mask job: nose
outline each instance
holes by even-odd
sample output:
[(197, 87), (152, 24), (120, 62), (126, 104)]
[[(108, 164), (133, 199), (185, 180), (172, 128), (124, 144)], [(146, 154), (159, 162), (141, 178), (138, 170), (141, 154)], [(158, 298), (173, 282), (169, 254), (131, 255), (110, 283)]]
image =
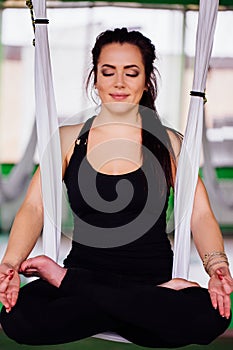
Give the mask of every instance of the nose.
[(114, 76), (116, 76), (115, 83), (115, 87), (120, 88), (124, 87), (125, 86), (124, 75), (123, 73), (119, 72)]

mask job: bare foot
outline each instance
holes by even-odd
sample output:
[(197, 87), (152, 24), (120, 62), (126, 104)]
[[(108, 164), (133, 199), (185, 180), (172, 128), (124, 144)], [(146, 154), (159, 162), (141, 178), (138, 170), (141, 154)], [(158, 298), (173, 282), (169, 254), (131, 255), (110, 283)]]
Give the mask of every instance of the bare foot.
[(34, 257), (26, 260), (21, 264), (19, 272), (28, 277), (36, 276), (41, 278), (45, 280), (51, 284), (57, 287), (59, 287), (67, 271), (67, 269), (62, 267), (55, 262), (50, 258), (44, 255)]
[(159, 285), (159, 286), (168, 288), (176, 290), (178, 290), (190, 287), (200, 287), (200, 285), (198, 283), (189, 281), (181, 278), (174, 278), (169, 281)]

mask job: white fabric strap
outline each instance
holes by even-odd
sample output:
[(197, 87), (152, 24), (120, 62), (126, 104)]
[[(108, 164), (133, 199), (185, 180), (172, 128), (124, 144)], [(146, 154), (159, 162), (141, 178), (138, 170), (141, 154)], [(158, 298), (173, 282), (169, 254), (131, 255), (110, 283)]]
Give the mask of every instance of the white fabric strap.
[[(193, 204), (195, 191), (198, 175), (202, 138), (203, 116), (203, 97), (193, 96), (191, 98), (186, 129), (179, 159), (175, 187), (174, 210), (175, 229), (174, 252), (173, 277), (188, 278), (190, 257), (190, 224)], [(192, 90), (199, 92), (205, 92), (207, 74), (211, 55), (217, 16), (219, 0), (200, 0), (199, 9), (199, 15), (196, 42), (196, 52), (193, 83)]]
[[(44, 208), (43, 250), (46, 255), (57, 261), (59, 252), (61, 229), (61, 214), (62, 192), (62, 170), (61, 153), (59, 133), (57, 113), (53, 86), (50, 57), (49, 49), (47, 24), (36, 24), (35, 33), (35, 95), (38, 142), (39, 159), (41, 168), (42, 188), (42, 192)], [(46, 0), (33, 0), (33, 5), (35, 14), (35, 18), (46, 19)]]

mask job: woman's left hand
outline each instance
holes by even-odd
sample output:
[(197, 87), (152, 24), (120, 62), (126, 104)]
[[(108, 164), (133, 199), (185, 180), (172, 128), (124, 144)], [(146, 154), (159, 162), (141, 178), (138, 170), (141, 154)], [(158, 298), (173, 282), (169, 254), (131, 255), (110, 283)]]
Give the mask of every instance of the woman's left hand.
[(230, 295), (233, 291), (233, 278), (232, 278), (230, 273), (228, 267), (224, 266), (216, 269), (211, 276), (209, 281), (208, 288), (212, 304), (214, 308), (219, 310), (221, 316), (225, 317), (229, 320), (231, 309), (231, 304)]

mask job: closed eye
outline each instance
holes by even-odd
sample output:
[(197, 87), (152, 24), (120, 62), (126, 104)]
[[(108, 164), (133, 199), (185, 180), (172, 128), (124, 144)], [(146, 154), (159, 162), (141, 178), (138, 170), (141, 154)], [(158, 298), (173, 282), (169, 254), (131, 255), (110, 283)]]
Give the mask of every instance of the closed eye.
[[(140, 74), (138, 73), (127, 73), (124, 75), (131, 77), (136, 77)], [(102, 72), (102, 75), (105, 76), (113, 76), (114, 74), (115, 73), (110, 73)]]
[(133, 77), (137, 77), (139, 74), (139, 72), (135, 72), (133, 73), (126, 73), (126, 76)]
[(102, 75), (105, 76), (113, 76), (114, 74), (115, 73), (102, 72)]

